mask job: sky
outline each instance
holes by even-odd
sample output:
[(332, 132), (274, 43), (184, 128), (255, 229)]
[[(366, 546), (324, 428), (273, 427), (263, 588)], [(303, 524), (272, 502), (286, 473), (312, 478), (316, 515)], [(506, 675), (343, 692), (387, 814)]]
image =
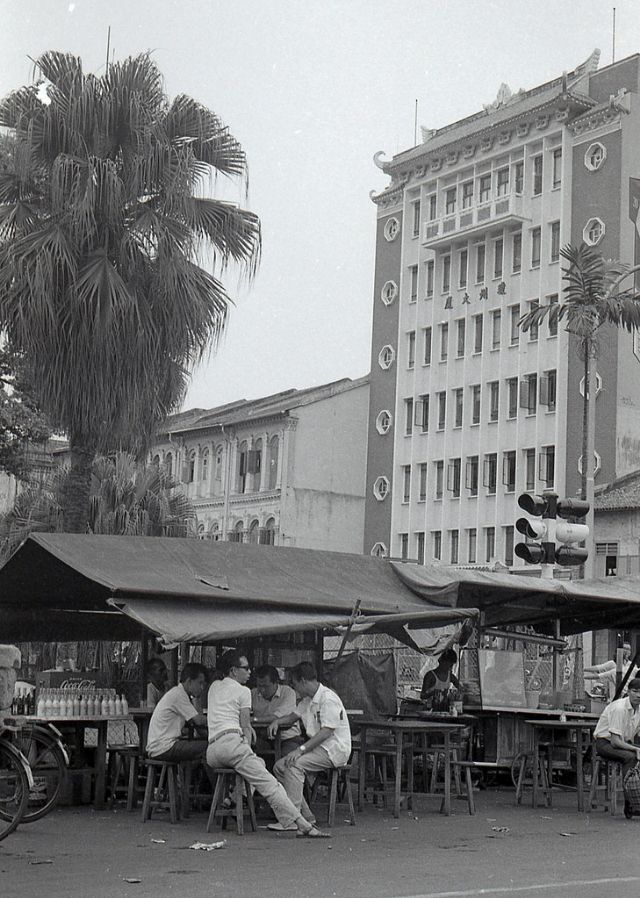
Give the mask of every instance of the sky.
[[(369, 193), (383, 189), (388, 180), (372, 161), (377, 150), (389, 156), (413, 146), (416, 99), (419, 125), (435, 129), (471, 114), (494, 100), (502, 81), (514, 91), (548, 81), (584, 61), (597, 46), (602, 51), (601, 66), (612, 62), (612, 3), (598, 0), (428, 0), (109, 0), (0, 0), (0, 96), (32, 80), (33, 58), (50, 49), (81, 56), (86, 71), (103, 72), (109, 26), (116, 60), (150, 50), (165, 78), (168, 97), (184, 92), (215, 111), (243, 146), (250, 166), (249, 194), (239, 185), (221, 185), (219, 196), (244, 204), (260, 216), (263, 230), (262, 264), (250, 283), (231, 271), (224, 278), (234, 303), (221, 345), (195, 371), (183, 408), (206, 407), (365, 374), (369, 371), (376, 212)], [(616, 60), (640, 51), (640, 3), (636, 0), (616, 0)]]

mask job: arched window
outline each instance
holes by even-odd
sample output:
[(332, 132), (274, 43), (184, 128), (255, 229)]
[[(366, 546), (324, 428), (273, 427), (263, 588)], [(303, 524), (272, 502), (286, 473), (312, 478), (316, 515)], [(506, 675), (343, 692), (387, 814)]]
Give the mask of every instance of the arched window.
[(251, 454), (251, 472), (253, 475), (252, 490), (257, 492), (260, 488), (263, 457), (263, 447), (262, 440), (258, 439), (254, 444), (252, 453)]
[(209, 532), (209, 539), (217, 542), (220, 538), (220, 530), (218, 522), (213, 522), (210, 527)]
[(267, 520), (263, 529), (260, 535), (260, 543), (266, 545), (275, 545), (275, 532), (276, 528), (275, 523), (275, 519), (272, 517)]
[(197, 538), (201, 540), (207, 539), (206, 538), (205, 524), (201, 522), (201, 523), (198, 524), (197, 529)]
[(236, 492), (240, 493), (244, 493), (246, 484), (248, 463), (248, 445), (246, 441), (244, 441), (238, 446), (237, 463), (236, 486)]
[(214, 478), (214, 494), (219, 495), (222, 493), (223, 461), (224, 447), (221, 445), (216, 448), (215, 453)]
[(258, 544), (260, 535), (259, 521), (256, 518), (250, 525), (248, 533), (248, 542), (252, 544)]
[(208, 449), (205, 449), (202, 454), (201, 473), (201, 481), (208, 481), (209, 467), (209, 456), (210, 454)]
[(173, 460), (172, 453), (168, 452), (165, 456), (164, 463), (167, 475), (171, 478), (173, 471)]
[(152, 464), (157, 467), (159, 467), (160, 463), (160, 457), (157, 453), (153, 458), (152, 460)]
[(190, 483), (194, 482), (195, 477), (195, 473), (196, 451), (191, 449), (188, 456), (186, 468), (186, 475), (185, 482)]
[(277, 435), (272, 437), (269, 443), (269, 489), (275, 489), (277, 484), (279, 448), (279, 438)]
[(244, 541), (244, 525), (242, 521), (238, 521), (234, 528), (234, 541), (241, 543)]

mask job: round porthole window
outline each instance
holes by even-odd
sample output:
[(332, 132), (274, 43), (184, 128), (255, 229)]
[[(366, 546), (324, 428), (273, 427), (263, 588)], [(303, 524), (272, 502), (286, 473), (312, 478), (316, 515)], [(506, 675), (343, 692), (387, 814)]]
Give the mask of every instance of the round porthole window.
[(379, 501), (384, 501), (388, 495), (390, 490), (390, 483), (387, 477), (383, 476), (379, 476), (375, 481), (373, 487), (373, 493), (375, 498)]
[(393, 419), (390, 411), (385, 409), (378, 414), (376, 421), (376, 428), (379, 434), (383, 435), (388, 433), (391, 428)]
[(381, 292), (381, 298), (383, 303), (388, 306), (392, 304), (398, 295), (398, 286), (393, 280), (389, 280), (384, 285)]
[(396, 239), (400, 231), (400, 225), (398, 219), (394, 217), (390, 217), (386, 222), (384, 228), (384, 234), (385, 238), (389, 243)]
[(387, 344), (380, 351), (378, 358), (379, 365), (384, 370), (388, 370), (392, 365), (395, 359), (395, 351), (393, 347)]
[(586, 244), (590, 246), (595, 246), (602, 240), (605, 234), (605, 224), (600, 218), (595, 217), (588, 220), (583, 230), (583, 239)]
[(591, 171), (596, 171), (604, 164), (607, 154), (606, 148), (601, 142), (593, 142), (588, 148), (585, 153), (584, 160), (585, 167)]

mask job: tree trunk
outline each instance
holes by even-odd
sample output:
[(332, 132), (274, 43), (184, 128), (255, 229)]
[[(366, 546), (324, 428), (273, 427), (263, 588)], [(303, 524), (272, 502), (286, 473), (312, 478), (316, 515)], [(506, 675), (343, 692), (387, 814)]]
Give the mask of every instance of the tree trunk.
[(582, 454), (581, 477), (581, 498), (587, 501), (587, 472), (588, 444), (589, 412), (590, 370), (590, 347), (588, 338), (583, 340), (584, 362), (583, 416), (582, 429)]
[(64, 488), (62, 499), (64, 518), (64, 531), (71, 533), (87, 533), (89, 514), (92, 464), (95, 456), (95, 452), (79, 446), (72, 441), (70, 449), (71, 455), (71, 464)]
[(581, 489), (582, 499), (589, 503), (589, 511), (584, 521), (589, 527), (589, 535), (585, 544), (588, 551), (588, 557), (582, 568), (582, 578), (591, 579), (594, 574), (594, 501), (595, 479), (594, 471), (595, 461), (595, 429), (596, 371), (593, 362), (593, 340), (589, 337), (584, 340), (583, 346), (585, 353), (585, 372), (583, 406), (582, 463), (582, 470)]

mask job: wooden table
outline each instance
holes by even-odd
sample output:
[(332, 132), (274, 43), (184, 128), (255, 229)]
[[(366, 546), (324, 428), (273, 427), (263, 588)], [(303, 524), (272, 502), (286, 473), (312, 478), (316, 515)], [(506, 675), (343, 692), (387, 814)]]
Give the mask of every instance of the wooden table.
[[(272, 741), (273, 743), (273, 749), (275, 761), (279, 760), (282, 755), (282, 743), (281, 728), (278, 728), (275, 736)], [(267, 740), (267, 731), (270, 724), (265, 722), (261, 722), (251, 721), (252, 728), (259, 734), (263, 736)]]
[(97, 742), (95, 752), (95, 758), (93, 767), (88, 768), (94, 778), (94, 805), (97, 810), (105, 808), (106, 788), (107, 736), (109, 722), (132, 720), (129, 715), (105, 717), (100, 716), (82, 717), (71, 716), (67, 717), (54, 717), (30, 716), (21, 719), (38, 724), (69, 727), (75, 728), (77, 744), (84, 746), (84, 733), (86, 729), (95, 729), (97, 733)]
[(414, 751), (413, 736), (418, 735), (437, 735), (442, 737), (444, 741), (445, 778), (444, 785), (444, 797), (442, 811), (445, 815), (449, 815), (451, 810), (451, 734), (461, 730), (465, 725), (416, 719), (388, 719), (360, 718), (356, 724), (360, 733), (358, 799), (358, 806), (361, 811), (364, 806), (366, 767), (367, 734), (370, 729), (385, 730), (394, 736), (396, 754), (393, 816), (399, 817), (401, 794), (402, 762), (405, 748), (404, 736), (411, 737), (407, 746), (410, 750), (407, 788), (408, 806), (412, 807), (413, 791), (413, 759)]
[(597, 723), (595, 720), (566, 719), (567, 721), (531, 719), (525, 721), (532, 727), (533, 735), (533, 749), (532, 806), (537, 808), (538, 794), (538, 774), (540, 739), (541, 732), (550, 733), (549, 751), (547, 763), (550, 802), (551, 798), (553, 762), (553, 750), (556, 733), (575, 733), (576, 767), (576, 786), (578, 811), (584, 811), (583, 755), (591, 739), (591, 735)]
[(146, 750), (146, 745), (150, 720), (154, 709), (146, 706), (129, 707), (129, 714), (133, 720), (137, 728), (138, 732), (139, 746), (142, 752)]

